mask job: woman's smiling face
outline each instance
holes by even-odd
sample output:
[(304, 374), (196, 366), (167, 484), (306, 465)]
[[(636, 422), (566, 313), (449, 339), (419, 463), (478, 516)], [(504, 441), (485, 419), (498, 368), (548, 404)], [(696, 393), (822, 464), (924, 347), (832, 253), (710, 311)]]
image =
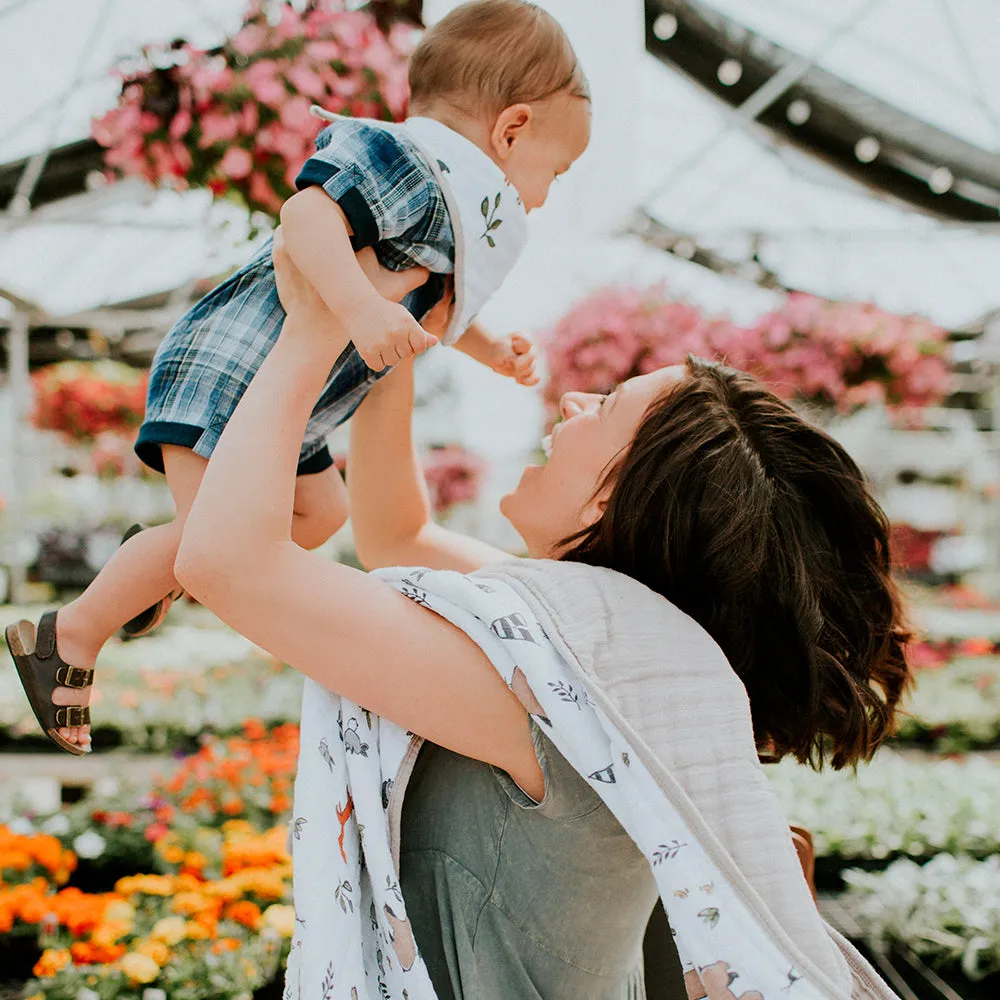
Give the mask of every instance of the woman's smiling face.
[(525, 542), (530, 556), (537, 558), (555, 557), (561, 541), (599, 519), (605, 498), (599, 491), (608, 470), (629, 447), (648, 408), (656, 400), (687, 377), (685, 366), (673, 366), (627, 380), (607, 396), (573, 392), (565, 394), (560, 401), (561, 420), (553, 430), (548, 448), (548, 460), (543, 466), (527, 465), (516, 488), (502, 499), (500, 508)]

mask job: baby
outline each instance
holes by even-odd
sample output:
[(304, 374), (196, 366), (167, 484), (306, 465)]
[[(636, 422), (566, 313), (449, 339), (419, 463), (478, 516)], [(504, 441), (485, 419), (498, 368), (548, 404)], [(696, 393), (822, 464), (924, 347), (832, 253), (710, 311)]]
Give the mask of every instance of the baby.
[[(527, 213), (545, 202), (551, 183), (584, 152), (590, 137), (590, 102), (585, 79), (566, 35), (551, 15), (523, 0), (480, 0), (460, 6), (426, 33), (410, 61), (411, 117), (402, 125), (333, 116), (317, 140), (316, 152), (304, 165), (280, 217), (290, 258), (322, 297), (336, 326), (354, 342), (339, 358), (312, 413), (299, 459), (291, 537), (306, 549), (320, 545), (347, 520), (346, 490), (324, 441), (329, 431), (349, 418), (374, 383), (396, 363), (438, 342), (417, 323), (453, 288), (452, 316), (440, 338), (493, 369), (528, 383), (533, 381), (532, 344), (520, 336), (495, 337), (473, 319), (507, 274), (525, 243)], [(172, 571), (185, 520), (211, 454), (240, 399), (278, 336), (283, 320), (268, 241), (248, 264), (198, 302), (167, 334), (153, 361), (145, 418), (135, 448), (142, 462), (165, 474), (177, 509), (175, 521), (146, 530), (131, 528), (118, 551), (80, 598), (34, 623), (22, 621), (7, 628), (8, 644), (36, 718), (50, 739), (69, 754), (89, 751), (89, 697), (96, 655), (118, 629), (137, 637), (156, 627), (179, 592)], [(379, 293), (355, 256), (367, 247), (389, 272), (425, 268), (430, 277), (397, 304)]]

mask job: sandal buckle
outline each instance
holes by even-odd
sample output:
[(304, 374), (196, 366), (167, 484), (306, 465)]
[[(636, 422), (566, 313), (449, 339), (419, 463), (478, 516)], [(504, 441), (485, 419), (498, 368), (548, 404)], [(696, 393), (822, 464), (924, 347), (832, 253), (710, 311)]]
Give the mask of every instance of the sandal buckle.
[(92, 685), (94, 673), (93, 669), (81, 668), (64, 664), (57, 669), (55, 675), (57, 683), (65, 687), (81, 689)]
[(64, 706), (57, 709), (54, 715), (56, 727), (78, 727), (90, 724), (90, 713), (89, 706)]

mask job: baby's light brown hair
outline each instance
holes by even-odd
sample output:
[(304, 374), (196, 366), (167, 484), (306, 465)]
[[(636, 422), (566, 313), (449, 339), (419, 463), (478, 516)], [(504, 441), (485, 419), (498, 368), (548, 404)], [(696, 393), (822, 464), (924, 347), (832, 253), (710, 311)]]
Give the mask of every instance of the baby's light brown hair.
[(409, 75), (412, 105), (416, 110), (442, 101), (467, 114), (495, 114), (515, 104), (539, 102), (563, 92), (590, 100), (588, 85), (568, 37), (553, 16), (526, 0), (475, 0), (458, 7), (427, 31), (410, 60)]

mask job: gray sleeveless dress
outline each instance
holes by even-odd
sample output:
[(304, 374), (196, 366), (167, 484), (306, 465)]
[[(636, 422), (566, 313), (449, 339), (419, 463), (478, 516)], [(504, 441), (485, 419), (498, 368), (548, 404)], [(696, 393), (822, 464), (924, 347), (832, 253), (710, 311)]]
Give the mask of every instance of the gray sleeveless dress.
[(644, 1000), (642, 938), (658, 895), (647, 861), (584, 778), (575, 772), (533, 721), (534, 746), (545, 777), (545, 798), (537, 804), (502, 771), (428, 743), (423, 746), (404, 797), (401, 834), (400, 882), (414, 934), (439, 1000)]

